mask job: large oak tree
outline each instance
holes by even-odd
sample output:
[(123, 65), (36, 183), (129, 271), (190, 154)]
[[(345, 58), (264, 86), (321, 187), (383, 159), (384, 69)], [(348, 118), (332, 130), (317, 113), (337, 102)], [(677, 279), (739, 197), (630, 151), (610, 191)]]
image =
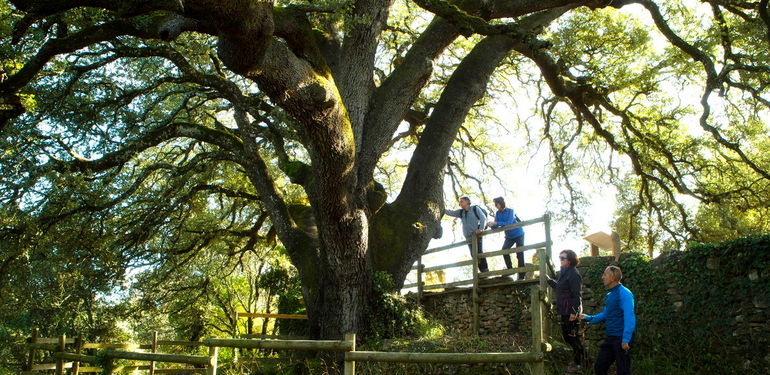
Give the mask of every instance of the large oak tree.
[[(639, 201), (689, 215), (677, 196), (686, 194), (704, 202), (739, 202), (749, 209), (768, 208), (767, 118), (769, 72), (767, 50), (770, 40), (767, 1), (708, 0), (704, 33), (690, 26), (694, 12), (678, 3), (641, 0), (567, 0), (415, 1), (434, 17), (418, 30), (400, 30), (391, 23), (392, 0), (280, 3), (240, 0), (86, 0), (30, 1), (14, 0), (5, 12), (3, 62), (0, 127), (5, 138), (3, 206), (8, 218), (25, 211), (39, 213), (49, 224), (75, 216), (89, 218), (91, 225), (113, 228), (110, 243), (123, 254), (142, 257), (188, 254), (221, 238), (245, 238), (245, 248), (275, 236), (282, 243), (299, 274), (314, 336), (334, 337), (363, 327), (363, 310), (369, 301), (373, 271), (387, 271), (400, 286), (412, 265), (439, 231), (444, 208), (443, 181), (449, 155), (473, 106), (486, 93), (488, 82), (501, 65), (517, 64), (537, 70), (544, 128), (541, 136), (551, 147), (557, 179), (571, 189), (568, 171), (580, 165), (568, 151), (576, 145), (602, 145), (600, 152), (625, 156), (635, 176)], [(404, 133), (415, 139), (406, 174), (393, 200), (377, 180), (378, 163)], [(705, 134), (694, 138), (681, 132), (688, 110), (661, 104), (672, 87), (666, 76), (680, 76), (701, 95), (697, 125)], [(655, 54), (641, 53), (653, 42), (621, 24), (599, 21), (601, 9), (621, 9), (636, 5), (652, 22), (665, 51)], [(230, 225), (209, 226), (190, 206), (221, 209), (216, 219)], [(440, 88), (430, 84), (438, 63), (454, 65)], [(383, 41), (383, 34), (400, 32), (406, 35), (397, 46)], [(0, 267), (10, 266), (23, 253), (6, 254)], [(14, 228), (4, 228), (4, 237), (22, 243)], [(463, 38), (468, 46), (459, 56), (451, 46)], [(724, 97), (719, 112), (711, 107)], [(434, 100), (425, 101), (429, 86)]]

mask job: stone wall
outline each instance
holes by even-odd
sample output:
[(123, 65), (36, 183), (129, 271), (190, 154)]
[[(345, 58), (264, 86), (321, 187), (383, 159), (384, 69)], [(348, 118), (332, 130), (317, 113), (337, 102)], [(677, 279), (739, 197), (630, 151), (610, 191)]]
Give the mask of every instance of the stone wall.
[[(530, 300), (530, 287), (516, 287), (508, 285), (481, 289), (479, 294), (480, 304), (480, 335), (497, 334), (511, 334), (530, 333), (531, 315), (529, 308)], [(425, 308), (428, 313), (439, 320), (447, 327), (455, 331), (472, 333), (472, 300), (470, 288), (464, 288), (452, 293), (441, 294), (425, 293), (422, 301)]]
[[(719, 244), (699, 244), (684, 252), (670, 253), (652, 260), (639, 253), (623, 254), (618, 262), (624, 273), (623, 283), (635, 294), (637, 321), (637, 355), (678, 366), (683, 363), (695, 370), (710, 370), (714, 373), (770, 374), (770, 274), (770, 236), (758, 236)], [(480, 294), (480, 335), (505, 334), (530, 336), (529, 286), (510, 285), (485, 289)], [(470, 290), (449, 294), (425, 295), (423, 301), (426, 311), (452, 329), (471, 334), (472, 306)], [(583, 257), (579, 268), (584, 280), (582, 293), (584, 312), (594, 314), (601, 311), (606, 291), (600, 279), (602, 270), (614, 261), (614, 257)], [(603, 326), (592, 326), (587, 332), (588, 348), (593, 356), (598, 342), (603, 339)], [(550, 311), (552, 342), (561, 340), (554, 314)]]

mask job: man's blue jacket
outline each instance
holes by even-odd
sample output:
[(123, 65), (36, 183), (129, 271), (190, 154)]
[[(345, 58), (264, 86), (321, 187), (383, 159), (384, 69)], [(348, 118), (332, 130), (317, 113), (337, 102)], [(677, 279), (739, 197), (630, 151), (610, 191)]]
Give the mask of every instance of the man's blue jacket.
[(601, 313), (594, 315), (586, 315), (586, 321), (590, 323), (598, 323), (605, 322), (606, 336), (622, 336), (622, 343), (629, 343), (636, 328), (636, 319), (634, 311), (634, 297), (631, 291), (621, 284), (614, 286), (606, 295), (605, 302), (605, 307)]
[[(502, 211), (498, 210), (495, 214), (495, 222), (498, 224), (490, 228), (496, 228), (505, 226), (516, 223), (516, 216), (514, 210), (510, 208), (504, 208)], [(505, 238), (514, 239), (520, 236), (524, 235), (524, 231), (523, 227), (520, 227), (511, 229), (505, 231)]]

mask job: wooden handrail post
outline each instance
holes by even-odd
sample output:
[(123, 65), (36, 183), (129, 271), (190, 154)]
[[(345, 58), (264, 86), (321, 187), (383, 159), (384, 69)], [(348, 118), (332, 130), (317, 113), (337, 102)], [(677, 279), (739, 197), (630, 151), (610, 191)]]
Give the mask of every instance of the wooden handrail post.
[[(57, 375), (63, 375), (64, 373), (64, 361), (62, 357), (59, 357), (56, 362), (56, 366), (55, 373)], [(66, 341), (66, 336), (67, 335), (63, 334), (59, 336), (59, 342), (57, 348), (58, 352), (63, 353), (64, 353), (65, 349)]]
[[(233, 312), (233, 338), (239, 338), (240, 336), (238, 321), (239, 321), (239, 314), (237, 310), (237, 308), (235, 308)], [(239, 362), (239, 352), (238, 348), (234, 348), (232, 349), (233, 357), (233, 363), (236, 364)]]
[[(530, 353), (538, 357), (542, 358), (543, 345), (543, 320), (541, 294), (539, 286), (533, 285), (531, 288), (531, 306), (532, 336)], [(541, 360), (532, 363), (532, 375), (544, 375), (544, 362)]]
[[(77, 354), (81, 354), (83, 343), (82, 336), (78, 335), (75, 340), (75, 353)], [(80, 370), (80, 361), (75, 361), (73, 362), (72, 373), (74, 375), (78, 375)]]
[(549, 265), (551, 261), (551, 250), (550, 227), (550, 216), (546, 214), (543, 216), (545, 233), (545, 247), (538, 250), (538, 257), (540, 261), (539, 268), (540, 275), (539, 279), (539, 283), (541, 295), (546, 295), (548, 287), (547, 283), (549, 270)]
[(418, 259), (417, 276), (417, 298), (418, 304), (421, 303), (422, 296), (423, 292), (423, 282), (422, 275), (424, 268), (424, 266), (422, 262), (422, 257), (421, 255)]
[[(344, 361), (344, 375), (355, 375), (355, 361), (349, 360)], [(355, 352), (356, 346), (356, 333), (348, 333), (344, 335), (344, 340), (351, 343), (351, 347), (350, 352)]]
[(474, 233), (471, 238), (471, 250), (473, 262), (473, 280), (472, 297), (473, 311), (472, 332), (475, 336), (479, 334), (480, 319), (479, 296), (479, 277), (478, 266), (479, 262), (478, 251), (478, 235)]
[[(151, 350), (152, 354), (157, 352), (158, 342), (158, 338), (157, 331), (154, 331), (152, 337), (152, 346)], [(155, 361), (150, 361), (150, 364), (149, 375), (154, 375), (155, 373)]]
[[(30, 347), (28, 353), (28, 357), (27, 361), (26, 368), (27, 371), (31, 371), (34, 363), (35, 353), (36, 355), (36, 350), (34, 347)], [(33, 328), (32, 333), (32, 335), (30, 341), (31, 344), (35, 344), (39, 334), (39, 329), (37, 328)]]
[(218, 361), (218, 347), (216, 346), (210, 346), (209, 349), (209, 362), (207, 371), (207, 375), (216, 375), (217, 371)]
[[(545, 251), (546, 273), (540, 280), (541, 286), (541, 290), (548, 299), (549, 303), (553, 304), (555, 300), (555, 291), (551, 288), (548, 287), (547, 282), (549, 270), (555, 273), (555, 267), (551, 267), (552, 257), (552, 243), (550, 231), (551, 227), (551, 223), (550, 214), (546, 213), (544, 216), (545, 240), (546, 246)], [(544, 324), (543, 333), (545, 337), (550, 337), (550, 324)]]

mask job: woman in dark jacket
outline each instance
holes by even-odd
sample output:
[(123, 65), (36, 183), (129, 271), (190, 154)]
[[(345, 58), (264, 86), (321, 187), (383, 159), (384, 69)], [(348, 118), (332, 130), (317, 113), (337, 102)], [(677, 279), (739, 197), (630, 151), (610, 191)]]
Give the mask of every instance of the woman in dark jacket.
[(567, 372), (579, 372), (584, 359), (584, 351), (582, 337), (579, 331), (579, 317), (582, 312), (581, 287), (582, 283), (582, 278), (576, 267), (580, 262), (575, 252), (571, 250), (563, 250), (559, 256), (561, 268), (558, 280), (548, 280), (549, 284), (555, 289), (556, 295), (556, 304), (557, 312), (561, 317), (562, 334), (565, 342), (571, 346), (573, 350), (573, 364), (567, 368)]

